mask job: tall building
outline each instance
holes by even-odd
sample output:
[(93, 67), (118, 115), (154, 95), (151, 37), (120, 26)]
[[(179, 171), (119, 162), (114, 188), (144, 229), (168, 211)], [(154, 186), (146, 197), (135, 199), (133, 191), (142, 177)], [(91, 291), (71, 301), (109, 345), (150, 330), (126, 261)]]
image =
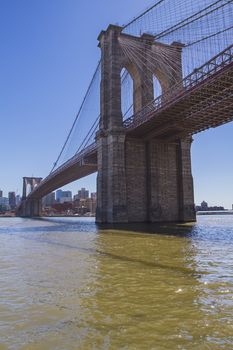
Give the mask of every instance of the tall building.
[(43, 198), (42, 203), (44, 207), (51, 207), (54, 203), (55, 205), (56, 200), (55, 202), (55, 192), (51, 192), (53, 193), (50, 193), (44, 197)]
[(16, 206), (18, 206), (20, 204), (21, 200), (21, 196), (20, 195), (16, 195)]
[(63, 191), (61, 190), (57, 190), (56, 193), (56, 201), (59, 202), (60, 202), (60, 199), (62, 196)]
[(72, 192), (70, 191), (57, 190), (56, 193), (56, 201), (59, 203), (72, 202)]
[(4, 191), (0, 190), (0, 198), (4, 197), (3, 196), (3, 192)]
[(84, 188), (80, 188), (82, 189), (78, 191), (78, 199), (85, 199), (89, 198), (89, 191)]
[(2, 212), (10, 209), (9, 203), (9, 199), (5, 197), (0, 197), (0, 212)]
[(9, 205), (12, 210), (14, 210), (16, 206), (16, 197), (15, 192), (10, 192), (8, 193)]
[(60, 196), (59, 203), (63, 204), (62, 203), (68, 202), (72, 202), (72, 192), (70, 191), (62, 191), (61, 198)]

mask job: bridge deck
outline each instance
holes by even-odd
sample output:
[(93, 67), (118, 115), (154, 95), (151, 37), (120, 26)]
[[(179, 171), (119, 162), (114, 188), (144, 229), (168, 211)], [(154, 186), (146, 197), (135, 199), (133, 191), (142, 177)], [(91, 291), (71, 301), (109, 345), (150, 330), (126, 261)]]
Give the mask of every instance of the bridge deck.
[(32, 199), (41, 198), (51, 192), (69, 183), (91, 174), (97, 171), (97, 155), (96, 144), (92, 144), (83, 151), (73, 157), (68, 161), (58, 168), (44, 179), (36, 189), (28, 195), (27, 199)]

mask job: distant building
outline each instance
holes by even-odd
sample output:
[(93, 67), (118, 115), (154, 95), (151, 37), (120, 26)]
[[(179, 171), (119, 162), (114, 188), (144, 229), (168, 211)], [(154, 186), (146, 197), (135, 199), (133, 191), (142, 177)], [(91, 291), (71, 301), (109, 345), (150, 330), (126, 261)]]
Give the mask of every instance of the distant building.
[(3, 192), (4, 191), (0, 190), (0, 198), (3, 197)]
[(74, 194), (73, 200), (74, 202), (79, 203), (80, 201), (79, 195), (77, 193), (75, 196)]
[(201, 203), (201, 210), (206, 211), (204, 210), (208, 210), (208, 203), (204, 201)]
[(60, 202), (60, 199), (62, 196), (63, 191), (61, 190), (57, 190), (56, 193), (56, 201), (59, 202)]
[(56, 199), (57, 203), (73, 202), (72, 201), (72, 192), (70, 191), (57, 190), (56, 193)]
[(5, 197), (0, 197), (0, 204), (5, 205), (9, 205), (9, 199)]
[(91, 198), (95, 200), (97, 199), (97, 195), (96, 192), (92, 192), (94, 193), (91, 193)]
[[(43, 202), (42, 203), (43, 207), (43, 211), (45, 215), (52, 215), (56, 214), (68, 215), (91, 216), (95, 216), (96, 212), (96, 197), (97, 197), (95, 192), (91, 193), (91, 197), (89, 197), (89, 191), (83, 188), (77, 192), (77, 194), (73, 196), (73, 201), (72, 198), (72, 192), (70, 191), (57, 190), (56, 193), (51, 193), (43, 198)], [(56, 196), (56, 201), (55, 199)]]
[(44, 197), (43, 196), (42, 205), (45, 207), (51, 207), (54, 203), (55, 205), (56, 200), (55, 199), (55, 192), (51, 192), (53, 193), (50, 193)]
[(9, 201), (9, 199), (5, 197), (0, 197), (0, 212), (4, 212), (5, 211), (10, 210)]
[(86, 206), (88, 210), (88, 212), (89, 212), (94, 215), (96, 212), (96, 199), (94, 198), (90, 198), (86, 199)]
[(78, 195), (77, 195), (78, 197), (76, 198), (81, 199), (85, 199), (89, 198), (89, 191), (84, 188), (80, 188), (82, 189), (78, 191)]
[(8, 195), (9, 203), (9, 207), (10, 205), (11, 210), (14, 210), (16, 206), (16, 197), (15, 192), (9, 192)]
[(74, 209), (76, 209), (80, 215), (85, 215), (86, 213), (90, 213), (91, 215), (95, 215), (96, 211), (96, 200), (91, 198), (88, 198), (84, 199), (78, 199), (79, 202), (74, 202), (77, 203), (78, 203), (77, 208)]
[(61, 198), (60, 196), (59, 203), (61, 203), (62, 204), (68, 202), (72, 202), (72, 192), (70, 191), (62, 191)]
[(222, 211), (226, 209), (222, 206), (211, 206), (209, 207), (207, 202), (203, 201), (200, 206), (196, 206), (196, 211)]
[(18, 206), (20, 204), (21, 200), (21, 196), (20, 195), (16, 195), (16, 206)]

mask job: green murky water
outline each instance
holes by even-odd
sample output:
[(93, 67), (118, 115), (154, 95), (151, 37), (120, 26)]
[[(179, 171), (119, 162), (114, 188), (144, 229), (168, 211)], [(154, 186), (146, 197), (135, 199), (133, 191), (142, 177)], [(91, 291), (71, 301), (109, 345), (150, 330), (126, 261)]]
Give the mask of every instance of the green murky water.
[(176, 349), (233, 349), (233, 216), (214, 216), (210, 217), (199, 217), (197, 224), (192, 227), (149, 227), (138, 225), (130, 227), (128, 231), (123, 227), (104, 229), (97, 228), (92, 219), (52, 219), (48, 220), (0, 219), (0, 350), (24, 350), (141, 349), (171, 350)]

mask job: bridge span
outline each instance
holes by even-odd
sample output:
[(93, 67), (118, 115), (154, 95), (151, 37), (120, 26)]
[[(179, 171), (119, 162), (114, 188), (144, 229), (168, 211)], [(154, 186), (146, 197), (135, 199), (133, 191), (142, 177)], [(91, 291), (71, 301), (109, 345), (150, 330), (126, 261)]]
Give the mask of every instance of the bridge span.
[[(41, 216), (41, 200), (43, 196), (71, 182), (93, 173), (97, 171), (97, 204), (96, 221), (102, 223), (177, 221), (195, 221), (195, 214), (190, 150), (193, 135), (207, 129), (217, 127), (233, 120), (233, 44), (230, 45), (182, 79), (182, 55), (185, 45), (175, 41), (169, 45), (156, 41), (154, 36), (150, 34), (135, 36), (124, 33), (122, 27), (110, 25), (106, 31), (102, 31), (98, 37), (101, 54), (100, 117), (94, 141), (52, 172), (35, 186), (28, 196), (24, 196), (17, 215), (26, 216)], [(133, 114), (125, 120), (122, 115), (121, 97), (121, 73), (123, 68), (129, 72), (133, 82)], [(158, 77), (163, 93), (154, 100), (153, 93), (153, 75)]]

